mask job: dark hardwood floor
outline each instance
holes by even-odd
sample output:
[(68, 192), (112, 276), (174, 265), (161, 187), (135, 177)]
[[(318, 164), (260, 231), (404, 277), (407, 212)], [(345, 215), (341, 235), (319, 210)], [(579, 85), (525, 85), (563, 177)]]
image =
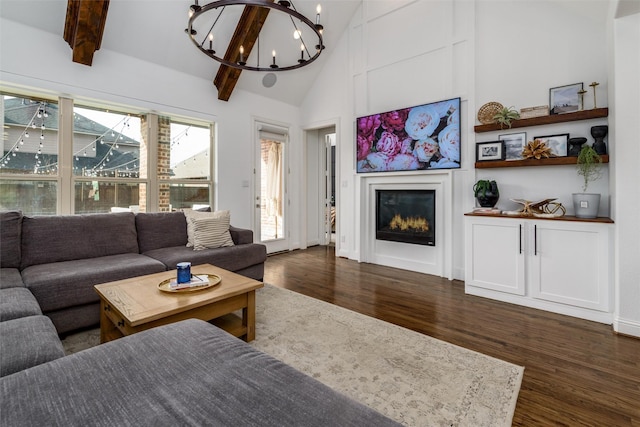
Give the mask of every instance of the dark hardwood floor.
[(464, 283), (413, 272), (337, 258), (333, 247), (317, 247), (270, 256), (265, 265), (265, 282), (285, 288), (399, 325), (454, 344), (526, 367), (514, 417), (514, 426), (640, 426), (640, 339), (614, 334), (611, 326), (464, 294)]

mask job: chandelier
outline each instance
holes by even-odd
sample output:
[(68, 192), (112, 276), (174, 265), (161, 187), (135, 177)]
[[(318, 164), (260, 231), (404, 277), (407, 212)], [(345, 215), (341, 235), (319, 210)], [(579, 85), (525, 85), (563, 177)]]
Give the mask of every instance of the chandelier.
[[(323, 43), (323, 27), (320, 23), (321, 6), (317, 5), (315, 23), (296, 10), (292, 2), (283, 0), (276, 2), (272, 0), (218, 0), (202, 6), (195, 0), (195, 4), (190, 6), (188, 26), (185, 30), (194, 44), (201, 52), (224, 65), (241, 70), (258, 71), (284, 71), (297, 69), (310, 64), (318, 58), (325, 47)], [(258, 13), (247, 19), (246, 11), (252, 8)], [(261, 39), (261, 30), (268, 23), (270, 31), (265, 33)], [(239, 24), (234, 31), (230, 31), (231, 22)], [(226, 45), (222, 54), (216, 52)], [(261, 53), (263, 60), (261, 64)]]

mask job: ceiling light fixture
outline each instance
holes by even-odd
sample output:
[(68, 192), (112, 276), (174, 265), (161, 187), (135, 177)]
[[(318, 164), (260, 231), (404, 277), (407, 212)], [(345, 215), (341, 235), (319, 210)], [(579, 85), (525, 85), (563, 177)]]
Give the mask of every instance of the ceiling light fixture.
[[(266, 0), (218, 0), (202, 6), (196, 1), (190, 6), (188, 26), (185, 30), (194, 44), (201, 52), (220, 63), (236, 69), (254, 71), (284, 71), (297, 69), (310, 64), (318, 58), (325, 47), (323, 43), (323, 27), (320, 23), (321, 6), (317, 5), (315, 23), (296, 10), (291, 1), (281, 0), (277, 2)], [(248, 39), (246, 34), (216, 34), (216, 26), (219, 22), (224, 22), (223, 13), (227, 7), (233, 6), (262, 8), (268, 9), (264, 15), (273, 16), (273, 20), (250, 23), (256, 34), (256, 38)], [(261, 52), (260, 38), (263, 25), (269, 25), (270, 30), (264, 34), (262, 44), (266, 45), (265, 52)], [(224, 49), (217, 45), (218, 51), (225, 51), (224, 56), (217, 55), (214, 44), (223, 43), (228, 46)], [(260, 53), (266, 58), (271, 53), (271, 61), (260, 65)], [(283, 28), (284, 19), (290, 23), (292, 30)], [(231, 17), (235, 16), (229, 7), (227, 15)], [(242, 42), (238, 48), (238, 41), (247, 40), (246, 46)], [(252, 56), (252, 48), (257, 40), (256, 49)], [(278, 14), (268, 15), (271, 10)], [(311, 31), (303, 30), (303, 27), (308, 27)], [(235, 43), (234, 47), (228, 47)]]

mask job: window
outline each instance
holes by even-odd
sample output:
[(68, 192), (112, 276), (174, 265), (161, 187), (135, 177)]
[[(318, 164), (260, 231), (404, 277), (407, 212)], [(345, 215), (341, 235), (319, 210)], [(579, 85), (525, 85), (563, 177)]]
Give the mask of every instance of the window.
[(135, 115), (75, 105), (74, 109), (73, 122), (73, 164), (74, 186), (74, 213), (87, 213), (121, 211), (146, 211), (146, 169), (141, 168), (141, 154), (145, 153), (141, 129), (142, 121), (140, 117)]
[(211, 206), (211, 163), (212, 133), (210, 127), (171, 121), (170, 128), (171, 139), (170, 143), (169, 178), (170, 182), (169, 186), (170, 204), (173, 209), (197, 209)]
[(52, 101), (2, 94), (3, 148), (0, 163), (0, 174), (3, 178), (0, 182), (0, 210), (19, 209), (26, 214), (55, 214), (57, 210), (59, 165), (58, 152), (58, 104)]
[[(150, 212), (189, 208), (194, 209), (211, 206), (212, 192), (213, 125), (184, 118), (179, 121), (149, 113), (119, 112), (98, 104), (76, 105), (70, 97), (54, 100), (2, 92), (1, 116), (3, 123), (3, 148), (0, 163), (0, 210), (21, 210), (28, 215), (46, 215), (121, 211)], [(150, 146), (155, 156), (149, 158)]]

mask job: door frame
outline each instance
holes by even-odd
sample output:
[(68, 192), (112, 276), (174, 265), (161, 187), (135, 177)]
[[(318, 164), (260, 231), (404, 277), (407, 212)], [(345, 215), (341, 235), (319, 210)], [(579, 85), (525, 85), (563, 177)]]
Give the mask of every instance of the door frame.
[[(330, 235), (326, 236), (329, 241), (325, 242), (325, 234), (331, 222), (326, 220), (327, 210), (327, 204), (324, 196), (321, 190), (325, 183), (330, 184), (329, 179), (331, 178), (325, 175), (324, 171), (329, 171), (329, 166), (327, 160), (330, 155), (330, 147), (327, 149), (326, 138), (320, 138), (319, 131), (326, 130), (333, 127), (333, 132), (328, 132), (324, 135), (331, 133), (335, 133), (336, 159), (335, 157), (336, 169), (336, 173), (335, 177), (336, 185), (335, 197), (336, 207), (338, 207), (340, 198), (340, 186), (336, 184), (339, 182), (340, 167), (339, 148), (340, 134), (339, 117), (335, 119), (323, 122), (318, 122), (303, 128), (305, 142), (304, 147), (305, 162), (307, 162), (315, 157), (319, 163), (319, 168), (318, 176), (310, 177), (308, 170), (305, 174), (305, 186), (311, 178), (319, 181), (318, 191), (313, 193), (307, 193), (306, 197), (306, 201), (304, 205), (306, 214), (304, 216), (307, 221), (310, 216), (308, 211), (309, 207), (309, 200), (317, 199), (316, 204), (321, 212), (319, 214), (317, 227), (319, 234), (319, 244), (325, 245), (330, 243)], [(309, 239), (307, 235), (307, 231), (310, 224), (305, 223), (303, 226), (304, 233), (303, 246), (306, 248), (309, 243)], [(336, 218), (336, 229), (335, 234), (339, 237), (339, 215)], [(336, 255), (338, 252), (339, 240), (336, 236)], [(311, 144), (312, 140), (316, 143)]]
[[(289, 162), (291, 146), (290, 145), (290, 126), (265, 119), (253, 118), (253, 144), (254, 162), (253, 173), (252, 216), (254, 228), (254, 242), (264, 244), (267, 248), (267, 254), (291, 250), (289, 211), (290, 197), (290, 173)], [(283, 236), (273, 240), (262, 241), (261, 232), (260, 197), (261, 197), (261, 133), (265, 132), (284, 136), (282, 160), (283, 184), (282, 217), (283, 218), (282, 229)]]

